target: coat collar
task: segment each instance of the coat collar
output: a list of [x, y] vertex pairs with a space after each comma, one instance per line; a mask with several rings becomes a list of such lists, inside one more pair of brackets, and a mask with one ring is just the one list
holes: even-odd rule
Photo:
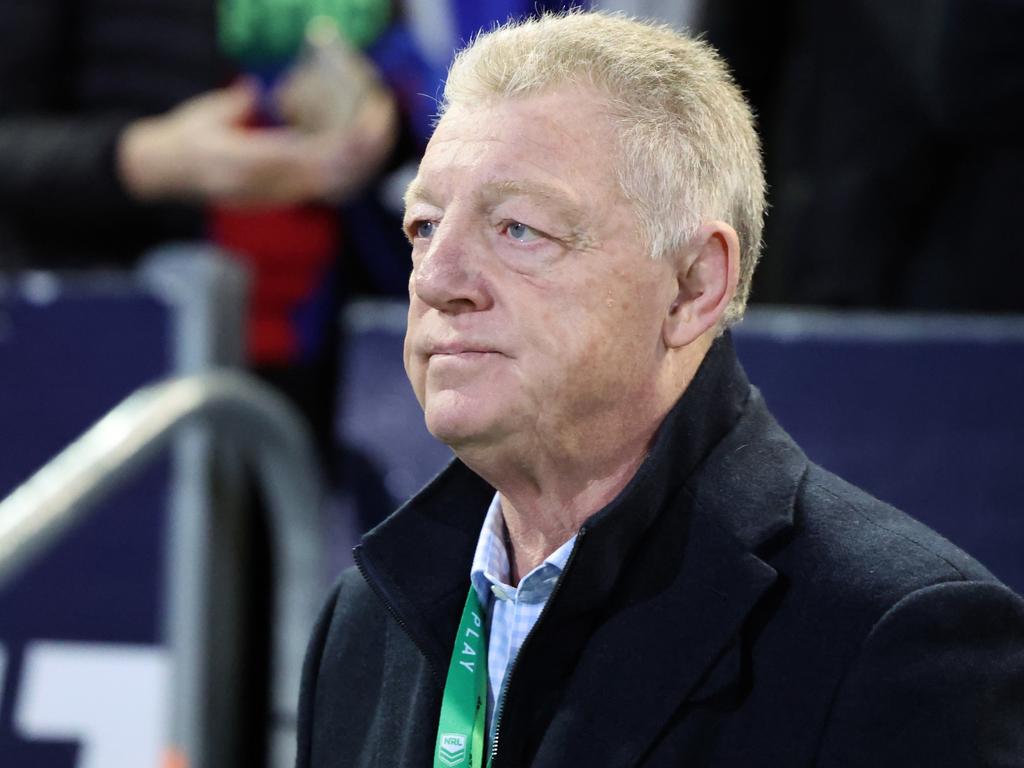
[[687, 702], [736, 700], [742, 693], [746, 655], [741, 637], [748, 615], [776, 583], [777, 573], [762, 557], [791, 529], [795, 494], [807, 465], [806, 458], [769, 415], [759, 394], [754, 389], [740, 419], [683, 484], [678, 497], [658, 516], [626, 566], [627, 571], [609, 598], [610, 609], [595, 625], [596, 629], [574, 653], [565, 653], [560, 662], [573, 670], [566, 678], [563, 701], [574, 704], [552, 708], [550, 722], [535, 752], [501, 764], [557, 766], [577, 763], [619, 768], [637, 763], [672, 716]]
[[[601, 755], [601, 765], [629, 764], [682, 702], [728, 688], [739, 662], [729, 651], [747, 614], [775, 580], [775, 571], [758, 557], [758, 551], [791, 525], [793, 498], [807, 461], [773, 420], [737, 362], [728, 333], [714, 343], [693, 381], [663, 422], [648, 457], [622, 493], [585, 523], [575, 551], [537, 629], [522, 651], [508, 695], [510, 704], [503, 716], [501, 762], [506, 765], [540, 763], [561, 765], [582, 754]], [[418, 495], [365, 537], [356, 554], [357, 562], [427, 657], [441, 684], [467, 588], [473, 552], [493, 489], [456, 459]], [[629, 690], [634, 703], [626, 707], [618, 697], [598, 694], [602, 688], [608, 692]], [[559, 706], [563, 694], [571, 706]]]

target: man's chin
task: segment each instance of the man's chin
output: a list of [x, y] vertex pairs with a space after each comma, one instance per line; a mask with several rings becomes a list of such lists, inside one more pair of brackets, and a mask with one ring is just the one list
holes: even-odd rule
[[484, 446], [495, 440], [495, 425], [481, 414], [469, 412], [467, 408], [435, 408], [427, 407], [425, 421], [428, 431], [437, 439], [446, 444], [457, 453], [461, 450], [471, 449], [475, 446]]
[[479, 429], [474, 428], [466, 419], [453, 417], [446, 415], [435, 416], [428, 413], [425, 420], [428, 431], [437, 439], [455, 450], [459, 447], [470, 443], [479, 438]]

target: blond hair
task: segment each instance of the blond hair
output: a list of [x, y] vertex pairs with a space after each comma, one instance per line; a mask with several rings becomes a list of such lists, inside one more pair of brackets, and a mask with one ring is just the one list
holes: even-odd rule
[[737, 290], [724, 315], [725, 326], [741, 319], [760, 250], [765, 204], [765, 186], [759, 141], [750, 109], [720, 56], [710, 45], [665, 26], [608, 13], [577, 11], [510, 23], [480, 35], [457, 55], [449, 71], [439, 114], [456, 105], [473, 105], [490, 98], [535, 94], [567, 83], [591, 85], [607, 96], [619, 137], [618, 183], [636, 209], [643, 243], [655, 259], [685, 246], [704, 220], [723, 219], [738, 232], [740, 243], [740, 275]]

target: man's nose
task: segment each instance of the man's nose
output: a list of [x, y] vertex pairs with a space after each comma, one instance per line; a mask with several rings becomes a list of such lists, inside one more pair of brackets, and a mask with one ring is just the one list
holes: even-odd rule
[[444, 312], [457, 314], [468, 311], [477, 311], [488, 308], [492, 301], [487, 279], [482, 269], [480, 243], [474, 246], [467, 234], [454, 222], [445, 221], [439, 224], [425, 254], [414, 267], [412, 278], [412, 288], [415, 296], [430, 306]]

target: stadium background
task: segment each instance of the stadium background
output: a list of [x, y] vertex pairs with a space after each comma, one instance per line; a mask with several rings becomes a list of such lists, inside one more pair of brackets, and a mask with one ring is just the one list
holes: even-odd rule
[[[280, 404], [256, 384], [238, 383], [239, 406], [206, 378], [204, 417], [171, 434], [138, 470], [114, 469], [96, 503], [70, 503], [81, 519], [21, 569], [0, 568], [0, 764], [5, 768], [88, 768], [287, 765], [294, 714], [294, 675], [311, 612], [358, 535], [421, 486], [451, 455], [427, 435], [399, 363], [407, 257], [396, 223], [397, 197], [429, 135], [434, 101], [454, 47], [494, 21], [563, 3], [467, 2], [323, 3], [377, 69], [397, 105], [399, 128], [389, 155], [361, 190], [339, 207], [295, 206], [252, 218], [214, 205], [153, 206], [126, 199], [101, 148], [133, 115], [156, 114], [242, 70], [270, 84], [300, 54], [301, 41], [278, 31], [285, 5], [238, 1], [236, 5], [140, 3], [0, 2], [0, 279], [0, 497], [9, 512], [14, 490], [134, 391], [169, 377], [201, 376], [215, 368], [249, 369], [295, 409], [296, 422], [266, 415]], [[1017, 591], [1024, 591], [1024, 308], [1022, 240], [1015, 233], [1024, 163], [1022, 16], [1019, 4], [994, 0], [751, 4], [717, 0], [705, 3], [602, 3], [703, 31], [725, 54], [757, 111], [765, 145], [772, 207], [750, 315], [737, 332], [739, 355], [776, 414], [813, 459], [920, 518], [974, 554]], [[321, 503], [311, 505], [272, 457], [275, 440], [311, 445], [305, 471], [322, 479]], [[122, 431], [99, 436], [93, 466], [165, 409], [181, 407], [172, 395], [120, 410]], [[224, 30], [245, 5], [261, 8], [265, 35], [227, 36]], [[30, 502], [57, 505], [71, 470], [45, 475]], [[109, 43], [126, 29], [130, 43]]]

